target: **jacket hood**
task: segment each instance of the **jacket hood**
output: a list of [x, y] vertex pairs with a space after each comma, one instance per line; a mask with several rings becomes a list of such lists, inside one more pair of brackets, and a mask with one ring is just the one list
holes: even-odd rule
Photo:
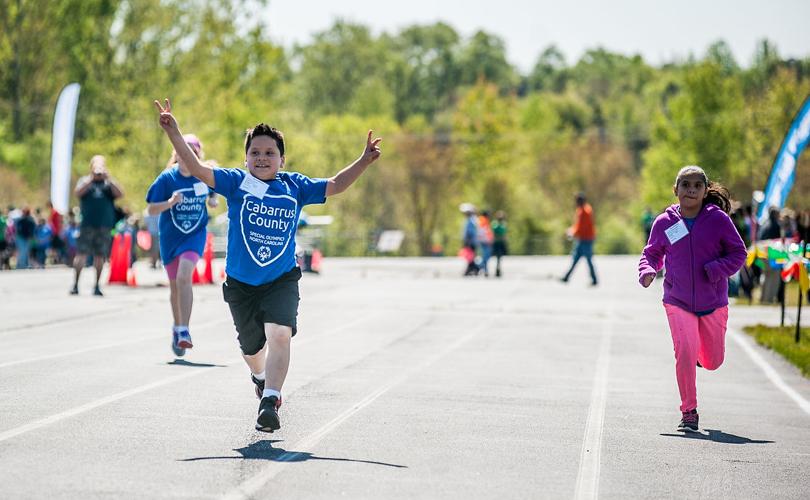
[[[679, 209], [679, 204], [671, 204], [665, 211], [666, 214], [671, 217], [682, 218]], [[708, 203], [703, 206], [697, 216], [699, 216], [705, 213], [712, 213], [718, 211], [722, 211], [719, 207], [712, 203]]]

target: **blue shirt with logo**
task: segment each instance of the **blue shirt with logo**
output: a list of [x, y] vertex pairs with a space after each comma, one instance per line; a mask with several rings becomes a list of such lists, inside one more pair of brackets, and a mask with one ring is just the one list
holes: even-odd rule
[[302, 208], [306, 205], [325, 203], [327, 179], [312, 179], [295, 172], [278, 172], [273, 180], [263, 181], [269, 186], [262, 199], [240, 188], [247, 173], [243, 170], [234, 168], [214, 168], [215, 191], [227, 198], [229, 223], [226, 262], [226, 274], [240, 281], [255, 286], [271, 282], [296, 267], [295, 250], [295, 235]]
[[[184, 200], [160, 214], [159, 223], [159, 234], [161, 258], [164, 264], [168, 264], [185, 251], [193, 251], [202, 256], [206, 238], [206, 228], [208, 221], [208, 214], [206, 204], [209, 195], [213, 192], [208, 186], [203, 184], [205, 190], [204, 194], [196, 195], [194, 185], [202, 182], [193, 176], [184, 177], [176, 165], [163, 171], [156, 179], [147, 191], [146, 202], [151, 203], [166, 202], [176, 190], [181, 192]], [[201, 186], [198, 191], [203, 191]]]

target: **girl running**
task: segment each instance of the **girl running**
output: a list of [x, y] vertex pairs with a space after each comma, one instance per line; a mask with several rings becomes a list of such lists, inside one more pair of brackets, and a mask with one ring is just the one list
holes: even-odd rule
[[[210, 188], [191, 174], [185, 160], [173, 151], [167, 167], [155, 180], [149, 189], [146, 198], [149, 216], [160, 215], [159, 222], [160, 253], [170, 284], [170, 300], [174, 324], [172, 335], [172, 349], [176, 356], [184, 356], [186, 349], [193, 347], [189, 326], [193, 300], [192, 285], [192, 273], [203, 251], [206, 239], [208, 218], [206, 200], [211, 207], [217, 206], [216, 196]], [[197, 159], [202, 158], [202, 146], [198, 138], [192, 134], [186, 134], [182, 139]]]
[[654, 221], [648, 243], [642, 253], [639, 264], [639, 280], [642, 286], [649, 287], [660, 269], [666, 265], [663, 301], [673, 340], [676, 363], [676, 377], [681, 399], [682, 418], [678, 427], [678, 431], [699, 432], [696, 385], [696, 366], [715, 371], [724, 361], [724, 345], [728, 314], [728, 279], [742, 267], [746, 258], [746, 249], [728, 214], [730, 207], [728, 191], [720, 185], [709, 181], [703, 169], [696, 166], [685, 166], [678, 172], [673, 189], [679, 204], [672, 205]]
[[296, 172], [280, 172], [285, 163], [285, 143], [281, 131], [262, 123], [249, 130], [245, 140], [245, 169], [231, 168], [211, 168], [202, 164], [184, 142], [167, 98], [164, 108], [155, 100], [160, 116], [159, 122], [191, 173], [227, 199], [229, 224], [226, 263], [227, 280], [223, 285], [223, 295], [230, 308], [243, 357], [250, 369], [257, 396], [261, 398], [255, 429], [269, 433], [280, 428], [278, 410], [282, 401], [281, 390], [289, 368], [291, 339], [296, 333], [299, 293], [298, 282], [302, 274], [295, 258], [295, 235], [301, 211], [304, 205], [325, 203], [327, 197], [344, 192], [380, 155], [380, 138], [372, 139], [372, 131], [368, 132], [365, 148], [361, 156], [331, 178], [312, 179]]

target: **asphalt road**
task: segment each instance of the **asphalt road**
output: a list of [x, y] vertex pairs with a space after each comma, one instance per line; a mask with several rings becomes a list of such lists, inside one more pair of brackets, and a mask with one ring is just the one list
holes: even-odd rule
[[303, 276], [299, 324], [281, 410], [282, 430], [270, 435], [253, 430], [258, 402], [237, 345], [230, 316], [218, 286], [196, 286], [191, 331], [196, 346], [180, 360], [169, 349], [171, 320], [164, 275], [138, 265], [138, 288], [105, 286], [105, 298], [92, 297], [90, 269], [84, 273], [79, 297], [69, 296], [70, 270], [0, 272], [0, 498], [8, 498], [626, 498], [808, 498], [810, 486], [810, 384], [795, 369], [739, 332], [740, 326], [757, 322], [778, 323], [778, 309], [742, 306], [731, 308], [725, 365], [715, 372], [698, 371], [701, 434], [683, 435], [675, 430], [680, 417], [671, 341], [662, 305], [660, 280], [647, 291], [636, 285], [635, 257], [596, 257], [601, 286], [590, 288], [582, 266], [568, 285], [556, 281], [567, 257], [508, 258], [503, 279], [461, 278], [462, 263], [456, 259], [326, 259], [323, 274]]

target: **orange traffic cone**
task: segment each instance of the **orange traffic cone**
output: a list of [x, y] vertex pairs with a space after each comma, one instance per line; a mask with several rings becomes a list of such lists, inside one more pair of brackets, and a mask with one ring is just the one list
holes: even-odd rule
[[194, 269], [192, 277], [192, 284], [213, 284], [213, 234], [208, 233], [202, 259], [197, 264]]
[[134, 268], [130, 268], [128, 271], [126, 285], [132, 287], [137, 287], [136, 273], [135, 272]]
[[212, 284], [214, 283], [213, 276], [213, 234], [208, 232], [203, 256], [204, 266], [204, 270], [202, 278], [202, 283]]
[[198, 271], [198, 265], [195, 265], [193, 270], [192, 279], [192, 284], [201, 284], [202, 282], [200, 277], [200, 273]]
[[311, 262], [310, 267], [313, 272], [318, 273], [320, 272], [321, 268], [322, 257], [322, 253], [318, 249], [314, 249], [311, 256]]
[[110, 258], [110, 273], [108, 283], [110, 284], [127, 283], [128, 252], [125, 246], [124, 248], [125, 240], [123, 235], [119, 233], [114, 238]]

